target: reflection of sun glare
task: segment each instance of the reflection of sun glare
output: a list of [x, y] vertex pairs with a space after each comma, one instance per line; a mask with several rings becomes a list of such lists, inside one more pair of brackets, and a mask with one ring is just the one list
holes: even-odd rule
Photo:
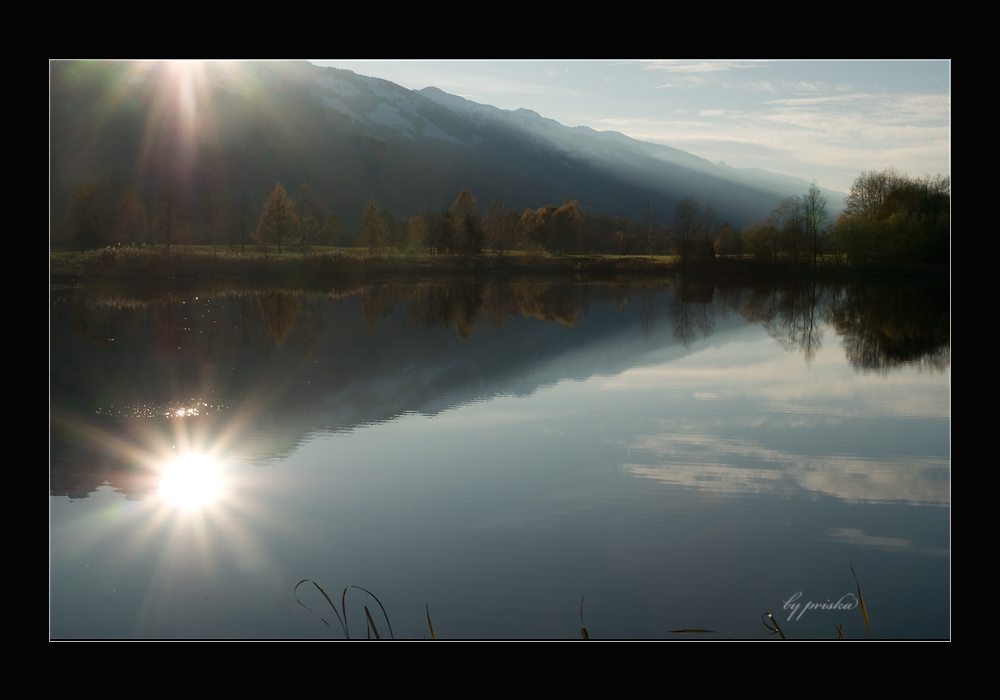
[[163, 499], [183, 510], [188, 510], [208, 505], [218, 498], [222, 489], [222, 481], [218, 465], [212, 459], [196, 454], [189, 454], [175, 460], [167, 465], [162, 472], [159, 493]]
[[154, 556], [155, 568], [149, 601], [151, 606], [139, 615], [154, 615], [162, 596], [172, 596], [196, 579], [200, 584], [214, 585], [218, 562], [239, 561], [241, 567], [264, 572], [270, 562], [258, 536], [258, 528], [277, 526], [259, 507], [257, 495], [260, 485], [254, 473], [240, 466], [246, 455], [238, 445], [250, 429], [250, 411], [229, 411], [230, 407], [190, 398], [102, 408], [95, 419], [79, 417], [53, 409], [53, 424], [63, 434], [81, 435], [82, 444], [99, 459], [118, 466], [111, 475], [115, 506], [95, 512], [96, 536], [121, 542], [126, 559]]

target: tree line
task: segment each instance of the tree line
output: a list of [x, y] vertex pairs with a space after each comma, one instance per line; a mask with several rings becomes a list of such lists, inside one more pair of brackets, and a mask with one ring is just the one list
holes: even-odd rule
[[853, 182], [843, 210], [834, 220], [827, 209], [826, 200], [814, 183], [804, 196], [789, 197], [773, 210], [765, 221], [750, 223], [741, 232], [727, 231], [716, 240], [716, 251], [723, 255], [747, 256], [762, 262], [816, 263], [819, 256], [831, 256], [852, 265], [948, 264], [950, 260], [950, 177], [940, 175], [912, 177], [890, 167], [880, 171], [864, 171]]
[[335, 213], [326, 211], [306, 183], [301, 185], [297, 204], [290, 198], [281, 183], [262, 201], [256, 201], [244, 192], [231, 196], [211, 177], [199, 196], [192, 196], [175, 183], [167, 181], [142, 197], [134, 186], [126, 186], [115, 198], [108, 178], [102, 177], [78, 186], [71, 195], [64, 224], [70, 238], [82, 251], [109, 246], [131, 246], [216, 245], [244, 251], [247, 246], [257, 247], [267, 253], [273, 245], [280, 251], [285, 246], [339, 245], [344, 226]]
[[850, 261], [857, 263], [904, 263], [908, 262], [946, 264], [950, 261], [950, 177], [939, 175], [913, 178], [891, 167], [879, 172], [871, 171], [862, 173], [854, 182], [844, 211], [832, 227], [831, 238], [837, 250], [844, 253]]
[[548, 205], [523, 211], [507, 207], [503, 201], [494, 199], [482, 206], [469, 190], [462, 190], [451, 205], [444, 212], [428, 209], [404, 220], [377, 206], [374, 197], [370, 198], [361, 219], [361, 224], [353, 244], [374, 253], [388, 251], [437, 255], [496, 255], [514, 251], [543, 252], [558, 254], [664, 255], [676, 251], [682, 238], [711, 241], [717, 232], [730, 224], [717, 221], [711, 207], [702, 207], [693, 196], [685, 198], [683, 210], [690, 220], [685, 220], [684, 229], [679, 233], [676, 226], [660, 226], [650, 204], [637, 218], [587, 214], [577, 200], [569, 200], [558, 206]]
[[759, 261], [768, 262], [787, 262], [795, 265], [806, 264], [816, 265], [821, 253], [830, 252], [827, 238], [829, 217], [826, 198], [814, 182], [803, 196], [789, 196], [778, 205], [763, 222], [753, 222], [744, 227], [742, 231], [728, 230], [722, 233], [716, 243], [716, 249], [721, 254], [735, 256], [747, 255]]
[[833, 221], [827, 207], [827, 200], [814, 183], [803, 195], [788, 197], [764, 221], [750, 223], [741, 230], [717, 218], [713, 209], [689, 195], [677, 203], [667, 224], [661, 224], [651, 203], [634, 218], [587, 214], [577, 200], [520, 211], [494, 199], [482, 207], [470, 190], [462, 190], [445, 212], [429, 209], [404, 219], [381, 207], [370, 196], [356, 229], [346, 232], [337, 214], [324, 208], [308, 184], [302, 183], [294, 200], [279, 182], [262, 202], [253, 202], [248, 195], [228, 196], [216, 180], [210, 179], [196, 199], [167, 182], [145, 199], [128, 186], [114, 199], [106, 178], [79, 186], [72, 195], [66, 222], [81, 250], [112, 245], [224, 245], [244, 251], [247, 246], [281, 254], [288, 248], [304, 251], [314, 246], [362, 247], [374, 255], [389, 251], [407, 254], [458, 255], [502, 254], [511, 251], [544, 251], [555, 254], [678, 255], [682, 262], [719, 255], [745, 257], [765, 262], [815, 265], [822, 257], [834, 255], [851, 263], [948, 263], [950, 254], [950, 177], [911, 178], [890, 168], [883, 171], [862, 173], [853, 184], [843, 212]]
[[295, 200], [279, 182], [263, 201], [255, 202], [246, 194], [231, 197], [211, 178], [198, 197], [191, 196], [169, 181], [142, 197], [135, 188], [127, 186], [115, 197], [107, 177], [82, 184], [73, 192], [65, 221], [71, 239], [83, 250], [112, 246], [218, 245], [243, 250], [249, 245], [266, 253], [320, 246], [362, 247], [372, 253], [392, 252], [438, 255], [500, 254], [512, 251], [545, 251], [558, 254], [597, 253], [624, 255], [668, 254], [677, 249], [679, 240], [712, 239], [720, 227], [710, 207], [703, 207], [690, 195], [678, 208], [680, 230], [658, 224], [652, 204], [635, 218], [587, 214], [577, 200], [522, 211], [507, 207], [503, 201], [492, 200], [483, 206], [469, 190], [462, 190], [446, 211], [427, 209], [406, 218], [378, 206], [374, 197], [369, 198], [356, 229], [347, 231], [336, 214], [324, 209], [308, 184], [302, 184]]

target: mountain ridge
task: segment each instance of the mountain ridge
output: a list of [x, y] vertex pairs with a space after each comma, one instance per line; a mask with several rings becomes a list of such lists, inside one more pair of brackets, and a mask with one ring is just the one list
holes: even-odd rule
[[[509, 111], [471, 101], [433, 87], [410, 90], [383, 79], [304, 62], [248, 62], [235, 65], [205, 64], [202, 102], [193, 120], [195, 136], [180, 133], [181, 118], [155, 112], [169, 103], [170, 65], [67, 61], [50, 64], [50, 191], [54, 214], [67, 203], [72, 190], [91, 177], [107, 176], [116, 190], [129, 185], [152, 194], [168, 176], [182, 178], [190, 197], [198, 197], [215, 177], [232, 193], [242, 192], [260, 201], [278, 180], [292, 190], [305, 181], [320, 200], [350, 226], [359, 220], [367, 199], [374, 196], [380, 205], [404, 217], [430, 209], [445, 210], [461, 189], [469, 189], [483, 204], [494, 199], [519, 210], [578, 200], [586, 212], [635, 218], [650, 203], [667, 223], [677, 203], [690, 194], [738, 227], [763, 218], [787, 196], [806, 192], [808, 182], [753, 169], [733, 169], [668, 146], [638, 141], [618, 132], [566, 126], [526, 108]], [[832, 205], [839, 193], [827, 193]]]

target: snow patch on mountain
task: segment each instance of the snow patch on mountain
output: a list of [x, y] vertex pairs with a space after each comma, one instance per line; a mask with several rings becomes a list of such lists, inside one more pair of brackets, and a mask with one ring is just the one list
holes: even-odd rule
[[372, 123], [390, 128], [402, 132], [408, 138], [412, 139], [416, 131], [416, 126], [413, 121], [405, 116], [398, 107], [384, 102], [379, 102], [374, 110], [366, 113], [367, 119]]
[[450, 135], [431, 122], [424, 120], [424, 136], [463, 146], [468, 146], [467, 143]]
[[340, 96], [345, 98], [354, 97], [362, 94], [362, 90], [351, 82], [339, 76], [324, 76], [313, 79], [319, 84], [331, 90]]
[[332, 110], [346, 114], [354, 120], [359, 120], [360, 115], [353, 112], [341, 98], [337, 97], [323, 96], [322, 99], [324, 105], [328, 108]]

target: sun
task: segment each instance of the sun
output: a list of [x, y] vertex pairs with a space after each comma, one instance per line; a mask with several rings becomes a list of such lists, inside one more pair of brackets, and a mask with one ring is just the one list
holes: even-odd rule
[[222, 491], [222, 480], [219, 465], [212, 459], [205, 456], [192, 453], [178, 458], [166, 465], [161, 474], [159, 494], [163, 500], [185, 511], [200, 508], [211, 504], [218, 499]]

